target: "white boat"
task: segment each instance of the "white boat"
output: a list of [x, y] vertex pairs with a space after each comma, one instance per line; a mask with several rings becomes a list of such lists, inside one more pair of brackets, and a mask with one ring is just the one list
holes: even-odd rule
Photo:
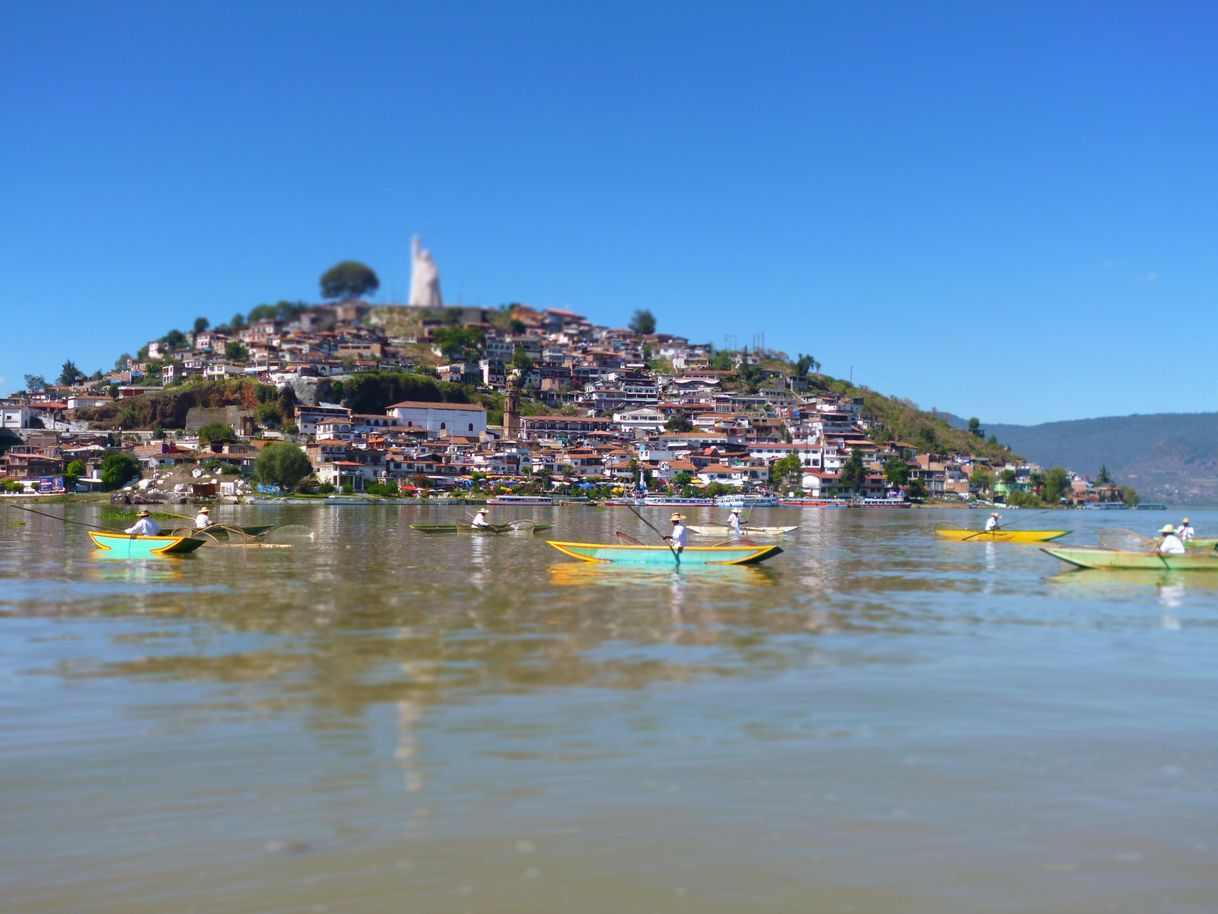
[[779, 504], [777, 497], [771, 496], [739, 494], [719, 496], [715, 500], [715, 505], [721, 507], [755, 508], [760, 507], [775, 507]]
[[714, 506], [714, 500], [710, 498], [692, 498], [661, 496], [646, 496], [642, 501], [642, 505], [650, 507], [683, 507]]
[[495, 496], [487, 501], [487, 505], [505, 506], [509, 505], [522, 506], [550, 506], [554, 504], [554, 500], [551, 496], [533, 495], [510, 495], [506, 494]]

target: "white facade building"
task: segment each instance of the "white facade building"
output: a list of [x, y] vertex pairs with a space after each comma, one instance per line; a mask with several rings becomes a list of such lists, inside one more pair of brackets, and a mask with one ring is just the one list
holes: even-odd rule
[[408, 428], [412, 427], [425, 429], [430, 437], [453, 435], [479, 437], [486, 429], [486, 409], [480, 405], [455, 403], [435, 403], [412, 401], [404, 401], [387, 407], [386, 414], [394, 417], [397, 425]]

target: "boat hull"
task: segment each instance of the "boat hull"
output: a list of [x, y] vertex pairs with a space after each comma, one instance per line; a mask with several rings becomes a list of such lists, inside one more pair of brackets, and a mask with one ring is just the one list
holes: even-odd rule
[[1105, 549], [1094, 547], [1042, 547], [1042, 551], [1065, 562], [1082, 568], [1127, 570], [1218, 571], [1218, 555], [1206, 551], [1177, 554], [1166, 554]]
[[1048, 542], [1068, 535], [1072, 531], [1064, 530], [1006, 530], [980, 531], [963, 529], [943, 528], [935, 530], [939, 536], [956, 541], [983, 542], [1012, 542], [1023, 543]]
[[147, 558], [162, 555], [180, 555], [192, 552], [204, 544], [205, 540], [187, 536], [139, 536], [123, 533], [98, 532], [90, 530], [88, 532], [95, 545], [118, 556], [130, 558]]
[[[673, 566], [678, 562], [672, 550], [666, 546], [602, 544], [548, 541], [549, 545], [569, 556], [586, 562], [639, 564]], [[743, 546], [730, 546], [686, 547], [679, 555], [680, 567], [702, 565], [741, 565], [761, 562], [783, 551], [777, 545], [759, 546]]]

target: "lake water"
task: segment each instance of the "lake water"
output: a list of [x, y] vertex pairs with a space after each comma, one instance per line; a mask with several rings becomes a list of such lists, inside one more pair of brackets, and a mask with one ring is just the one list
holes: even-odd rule
[[[217, 521], [298, 523], [276, 535], [292, 549], [203, 548], [192, 556], [139, 561], [105, 559], [79, 527], [0, 508], [0, 910], [86, 914], [270, 912], [699, 912], [1215, 912], [1218, 904], [1218, 576], [1075, 572], [1031, 546], [938, 541], [935, 525], [980, 525], [980, 511], [756, 510], [753, 523], [799, 523], [781, 555], [760, 567], [646, 571], [578, 563], [547, 546], [544, 538], [609, 542], [616, 531], [652, 536], [627, 509], [493, 509], [493, 520], [527, 517], [556, 524], [548, 535], [420, 535], [407, 524], [462, 519], [460, 507], [218, 507]], [[1098, 527], [1127, 526], [1148, 534], [1181, 512], [1072, 512], [1042, 516], [1010, 510], [1007, 521], [1074, 529], [1067, 541], [1093, 543]], [[1218, 533], [1218, 512], [1189, 511], [1200, 536]], [[103, 508], [70, 508], [66, 517], [96, 523]], [[690, 521], [725, 518], [725, 511], [694, 510]], [[667, 509], [646, 515], [666, 527]]]

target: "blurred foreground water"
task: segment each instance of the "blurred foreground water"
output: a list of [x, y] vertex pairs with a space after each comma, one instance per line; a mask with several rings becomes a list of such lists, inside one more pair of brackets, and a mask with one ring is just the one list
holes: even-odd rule
[[[653, 535], [625, 509], [497, 509], [495, 520], [528, 517], [556, 524], [546, 535], [420, 535], [407, 524], [463, 519], [460, 507], [217, 508], [217, 521], [296, 523], [273, 537], [292, 549], [204, 548], [182, 559], [114, 560], [94, 550], [82, 528], [0, 510], [0, 896], [3, 910], [34, 912], [597, 912], [1169, 912], [1218, 910], [1218, 624], [1218, 575], [1075, 572], [1031, 546], [937, 541], [933, 526], [980, 525], [978, 511], [757, 510], [755, 523], [801, 525], [778, 558], [758, 567], [650, 571], [576, 563], [547, 546], [544, 538], [610, 542], [618, 529], [646, 540]], [[1177, 514], [1073, 512], [1032, 518], [1029, 525], [1073, 528], [1069, 542], [1094, 542], [1096, 528], [1124, 524], [1147, 534]], [[1192, 511], [1200, 536], [1218, 532], [1218, 512]], [[71, 519], [97, 522], [101, 509], [68, 508]], [[692, 522], [723, 518], [725, 511], [693, 510]]]

